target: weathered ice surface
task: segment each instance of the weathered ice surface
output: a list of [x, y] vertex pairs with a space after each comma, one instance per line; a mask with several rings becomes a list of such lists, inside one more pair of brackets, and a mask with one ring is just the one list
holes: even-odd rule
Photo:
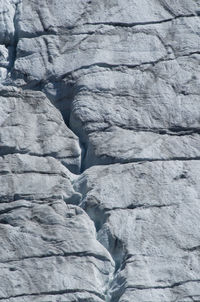
[[109, 292], [112, 301], [179, 301], [183, 294], [188, 297], [199, 294], [199, 238], [200, 226], [199, 222], [200, 216], [199, 202], [200, 194], [199, 182], [200, 176], [200, 161], [170, 161], [166, 162], [160, 161], [159, 162], [127, 164], [121, 165], [117, 164], [106, 167], [93, 167], [87, 170], [79, 179], [76, 184], [78, 190], [83, 192], [82, 206], [96, 223], [96, 227], [98, 231], [98, 239], [109, 251], [115, 260], [116, 268]]
[[43, 94], [38, 92], [24, 91], [11, 87], [9, 91], [0, 90], [0, 101], [1, 105], [0, 110], [0, 121], [1, 125], [0, 132], [0, 155], [6, 155], [10, 153], [25, 153], [42, 157], [49, 156], [53, 157], [59, 160], [75, 173], [79, 173], [81, 162], [81, 151], [78, 138], [74, 134], [65, 124], [60, 113], [55, 108]]
[[200, 91], [200, 0], [100, 0], [0, 0], [0, 301], [9, 302], [200, 302]]

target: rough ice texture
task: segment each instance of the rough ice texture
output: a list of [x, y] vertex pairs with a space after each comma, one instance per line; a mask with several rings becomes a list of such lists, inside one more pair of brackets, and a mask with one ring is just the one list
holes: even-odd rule
[[7, 302], [200, 302], [200, 87], [200, 0], [59, 0], [0, 0], [0, 255], [0, 301]]

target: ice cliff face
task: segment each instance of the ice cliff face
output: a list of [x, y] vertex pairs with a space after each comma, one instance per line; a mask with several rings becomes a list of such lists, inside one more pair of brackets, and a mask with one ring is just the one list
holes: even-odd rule
[[0, 301], [7, 302], [200, 302], [200, 297], [200, 18], [200, 0], [41, 0], [0, 0], [0, 255]]

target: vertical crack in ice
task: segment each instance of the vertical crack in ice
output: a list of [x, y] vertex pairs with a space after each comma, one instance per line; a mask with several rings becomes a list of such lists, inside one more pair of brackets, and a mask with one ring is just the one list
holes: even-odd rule
[[[93, 222], [96, 230], [96, 238], [100, 243], [108, 252], [114, 264], [114, 270], [110, 274], [109, 282], [107, 283], [105, 293], [105, 302], [116, 302], [116, 293], [121, 295], [122, 288], [118, 284], [116, 279], [117, 279], [118, 274], [122, 269], [127, 258], [127, 252], [123, 242], [112, 234], [109, 228], [104, 228], [104, 236], [106, 231], [106, 235], [107, 241], [101, 233], [103, 228], [107, 222], [109, 217], [109, 213], [105, 210], [102, 209], [98, 206], [88, 207], [85, 201], [85, 198], [87, 194], [84, 187], [77, 185], [77, 179], [74, 182], [74, 190], [82, 196], [80, 201], [78, 205], [85, 211]], [[82, 177], [81, 175], [78, 177]]]
[[15, 12], [13, 20], [14, 29], [14, 33], [12, 45], [12, 50], [10, 56], [10, 62], [9, 71], [12, 73], [14, 66], [17, 54], [17, 46], [19, 38], [18, 37], [18, 27], [19, 15], [20, 11], [19, 7], [22, 2], [21, 0], [18, 0], [14, 3], [15, 7]]

